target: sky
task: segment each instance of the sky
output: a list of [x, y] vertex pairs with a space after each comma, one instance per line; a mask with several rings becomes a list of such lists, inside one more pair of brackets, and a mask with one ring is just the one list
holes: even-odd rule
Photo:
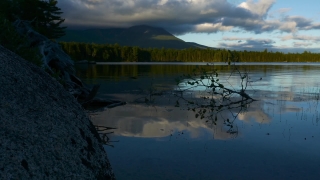
[[266, 50], [295, 53], [307, 51], [320, 53], [320, 0], [314, 0], [218, 0], [64, 0], [57, 2], [63, 13], [61, 16], [66, 19], [64, 25], [70, 28], [80, 28], [85, 29], [100, 28], [123, 27], [130, 27], [136, 25], [147, 25], [161, 27], [183, 40], [217, 48], [237, 50], [260, 51]]

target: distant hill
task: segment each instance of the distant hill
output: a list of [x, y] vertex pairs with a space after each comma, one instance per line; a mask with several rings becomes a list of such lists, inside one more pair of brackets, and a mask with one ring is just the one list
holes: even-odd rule
[[172, 48], [176, 49], [197, 48], [211, 48], [206, 46], [191, 42], [186, 42], [176, 37], [162, 28], [153, 27], [145, 25], [141, 25], [128, 28], [120, 28], [100, 29], [78, 30], [67, 30], [66, 35], [57, 41], [74, 42], [96, 43], [101, 44], [113, 44], [117, 43], [123, 46], [136, 46], [144, 48]]

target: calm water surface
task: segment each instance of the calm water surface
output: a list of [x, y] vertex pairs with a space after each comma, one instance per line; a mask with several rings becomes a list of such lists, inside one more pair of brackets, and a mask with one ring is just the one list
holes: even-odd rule
[[[238, 113], [238, 109], [220, 113], [216, 126], [205, 119], [195, 118], [195, 114], [182, 108], [174, 107], [175, 101], [173, 94], [176, 89], [175, 78], [182, 74], [190, 73], [196, 64], [174, 64], [166, 65], [161, 63], [156, 65], [146, 64], [112, 64], [81, 66], [77, 66], [77, 74], [89, 84], [102, 84], [98, 96], [126, 101], [127, 105], [92, 114], [94, 124], [113, 127], [117, 128], [110, 137], [112, 141], [120, 141], [112, 143], [114, 147], [105, 146], [107, 153], [117, 178], [122, 179], [263, 179], [320, 179], [320, 129], [319, 125], [320, 113], [319, 97], [320, 87], [320, 64], [244, 64], [238, 65], [242, 72], [248, 72], [252, 82], [247, 86], [247, 93], [257, 100], [249, 105], [246, 111], [242, 111], [234, 121], [232, 130], [224, 123], [223, 118], [231, 118]], [[232, 74], [232, 68], [223, 64], [212, 67], [218, 70], [222, 83], [235, 90], [240, 89], [240, 80], [238, 74]], [[145, 103], [145, 98], [153, 100]], [[202, 89], [192, 89], [197, 92]], [[156, 93], [150, 97], [150, 92]], [[191, 98], [197, 98], [196, 94]]]

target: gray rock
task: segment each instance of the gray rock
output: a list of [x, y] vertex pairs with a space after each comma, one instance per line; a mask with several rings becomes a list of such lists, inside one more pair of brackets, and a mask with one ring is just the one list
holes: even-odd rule
[[70, 57], [64, 52], [59, 44], [49, 39], [36, 31], [31, 27], [30, 22], [18, 19], [13, 24], [16, 30], [21, 36], [26, 37], [29, 43], [30, 47], [37, 47], [41, 55], [43, 64], [43, 68], [51, 74], [58, 72], [60, 73], [59, 79], [64, 82], [64, 86], [66, 90], [82, 102], [85, 99], [89, 96], [91, 92], [91, 88], [85, 85], [79, 78], [75, 76], [74, 63]]
[[[59, 80], [64, 81], [64, 88], [71, 94], [76, 98], [79, 103], [86, 107], [90, 106], [91, 102], [96, 104], [95, 101], [101, 101], [94, 99], [97, 93], [100, 85], [95, 85], [91, 87], [82, 82], [75, 74], [74, 63], [71, 59], [69, 55], [64, 52], [59, 44], [49, 39], [36, 31], [31, 27], [30, 22], [18, 19], [13, 24], [17, 32], [22, 36], [27, 38], [30, 45], [30, 47], [37, 47], [42, 58], [43, 65], [43, 69], [47, 70], [51, 75], [58, 71], [60, 72]], [[123, 105], [125, 102], [117, 101], [111, 102], [111, 107], [115, 107], [119, 105]], [[88, 64], [92, 64], [96, 62], [84, 60], [84, 62]]]
[[0, 179], [114, 179], [114, 175], [98, 134], [84, 110], [74, 97], [64, 89], [64, 87], [53, 78], [41, 69], [19, 57], [19, 56], [0, 46], [0, 157]]

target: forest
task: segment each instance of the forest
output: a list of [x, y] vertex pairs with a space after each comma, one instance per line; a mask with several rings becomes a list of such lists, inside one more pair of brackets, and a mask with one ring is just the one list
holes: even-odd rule
[[230, 51], [226, 49], [219, 49], [207, 48], [208, 49], [193, 48], [185, 49], [181, 50], [160, 48], [162, 49], [152, 48], [145, 48], [122, 46], [115, 44], [98, 44], [90, 43], [68, 42], [60, 42], [61, 45], [65, 52], [71, 56], [76, 61], [83, 60], [87, 60], [101, 62], [170, 62], [174, 61], [179, 62], [229, 62], [233, 61], [238, 62], [320, 62], [320, 54], [306, 51], [302, 53], [291, 53], [273, 52], [266, 49], [263, 51]]

